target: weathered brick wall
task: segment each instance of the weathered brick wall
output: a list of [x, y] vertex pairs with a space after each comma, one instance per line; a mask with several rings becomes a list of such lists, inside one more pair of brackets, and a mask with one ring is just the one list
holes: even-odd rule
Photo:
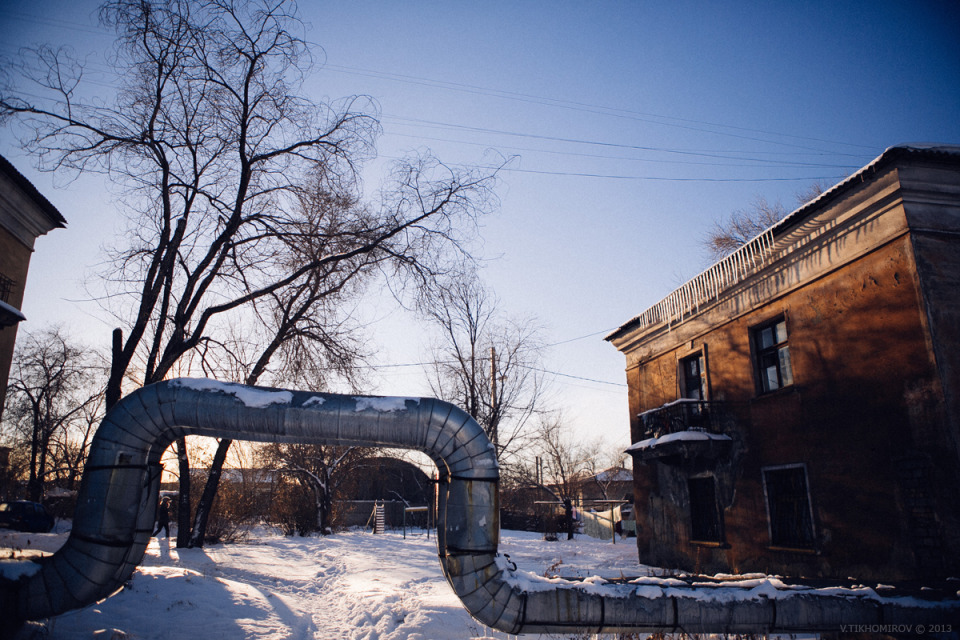
[[[6, 302], [17, 309], [21, 307], [31, 252], [29, 248], [24, 245], [0, 225], [0, 273], [14, 282]], [[2, 415], [2, 402], [5, 396], [17, 331], [17, 325], [10, 327], [0, 328], [0, 415]]]

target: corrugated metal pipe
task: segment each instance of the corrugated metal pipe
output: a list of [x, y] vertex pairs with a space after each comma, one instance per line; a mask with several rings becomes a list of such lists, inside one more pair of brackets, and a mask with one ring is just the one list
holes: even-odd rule
[[535, 580], [498, 555], [499, 521], [499, 474], [495, 451], [479, 425], [461, 409], [435, 399], [360, 397], [260, 388], [195, 379], [178, 379], [151, 385], [128, 395], [105, 417], [95, 437], [82, 480], [72, 531], [66, 543], [31, 576], [0, 586], [0, 613], [4, 620], [37, 620], [87, 605], [118, 591], [141, 561], [151, 535], [157, 505], [161, 454], [172, 441], [184, 435], [201, 435], [242, 440], [409, 448], [427, 453], [439, 467], [437, 547], [444, 575], [471, 614], [485, 625], [511, 633], [662, 631], [753, 633], [840, 630], [842, 625], [957, 624], [957, 601], [932, 603], [910, 598], [857, 597], [828, 590], [774, 592], [725, 588], [683, 588], [662, 582], [606, 583], [602, 581]]

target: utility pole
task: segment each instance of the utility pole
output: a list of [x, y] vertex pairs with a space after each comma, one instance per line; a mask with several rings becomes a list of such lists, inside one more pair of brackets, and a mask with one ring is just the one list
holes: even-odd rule
[[535, 457], [536, 471], [536, 491], [534, 495], [535, 505], [535, 512], [538, 525], [542, 530], [544, 537], [546, 537], [547, 531], [547, 526], [542, 514], [542, 506], [537, 498], [541, 493], [543, 485], [543, 474], [542, 459], [539, 455]]
[[491, 431], [491, 439], [495, 448], [495, 452], [499, 457], [498, 428], [497, 403], [497, 387], [496, 364], [496, 351], [494, 346], [490, 346], [490, 368], [491, 390], [491, 419], [490, 423]]

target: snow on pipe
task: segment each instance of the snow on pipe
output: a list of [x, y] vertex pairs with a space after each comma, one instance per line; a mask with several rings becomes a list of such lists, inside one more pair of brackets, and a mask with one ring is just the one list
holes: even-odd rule
[[444, 575], [471, 614], [486, 625], [511, 633], [665, 631], [748, 633], [837, 630], [843, 625], [957, 624], [957, 603], [933, 603], [907, 598], [857, 597], [833, 591], [802, 592], [771, 589], [768, 580], [764, 589], [690, 588], [655, 579], [613, 584], [596, 578], [586, 581], [546, 580], [518, 570], [497, 553], [499, 533], [499, 474], [494, 450], [479, 424], [461, 410], [440, 400], [335, 395], [251, 387], [192, 379], [178, 379], [151, 385], [130, 394], [108, 413], [95, 436], [81, 485], [71, 534], [62, 548], [43, 563], [34, 575], [0, 585], [0, 617], [5, 620], [38, 620], [93, 603], [119, 590], [141, 560], [151, 535], [157, 504], [161, 454], [174, 439], [188, 434], [258, 441], [395, 447], [422, 450], [434, 460], [439, 468], [438, 515], [438, 551]]

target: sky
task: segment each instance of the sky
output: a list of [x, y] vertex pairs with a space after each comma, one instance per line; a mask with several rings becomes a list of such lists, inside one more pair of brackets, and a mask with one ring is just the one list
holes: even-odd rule
[[[623, 356], [602, 337], [656, 302], [709, 265], [700, 243], [713, 222], [761, 197], [796, 208], [796, 195], [814, 182], [833, 186], [893, 145], [911, 142], [960, 143], [960, 4], [953, 2], [621, 2], [305, 2], [300, 5], [308, 39], [318, 47], [304, 93], [319, 100], [366, 94], [376, 101], [383, 129], [378, 158], [366, 169], [365, 182], [373, 191], [389, 161], [411, 150], [429, 149], [447, 163], [487, 166], [498, 158], [510, 158], [497, 185], [498, 209], [482, 221], [476, 252], [484, 259], [484, 276], [506, 314], [519, 318], [535, 317], [544, 328], [545, 360], [555, 405], [575, 432], [619, 446], [630, 444]], [[114, 323], [86, 293], [82, 282], [99, 264], [122, 224], [112, 192], [98, 180], [37, 173], [9, 131], [0, 129], [0, 150], [64, 213], [69, 225], [38, 240], [24, 302], [25, 330], [60, 322], [88, 343], [106, 347]], [[71, 46], [89, 64], [94, 83], [110, 55], [111, 33], [96, 21], [96, 3], [80, 1], [0, 0], [0, 56], [13, 56], [21, 46], [43, 43]], [[386, 395], [428, 395], [420, 362], [429, 359], [427, 330], [385, 299], [367, 310], [380, 365], [392, 365], [370, 375], [371, 392]], [[100, 96], [109, 99], [110, 84], [94, 84]]]

